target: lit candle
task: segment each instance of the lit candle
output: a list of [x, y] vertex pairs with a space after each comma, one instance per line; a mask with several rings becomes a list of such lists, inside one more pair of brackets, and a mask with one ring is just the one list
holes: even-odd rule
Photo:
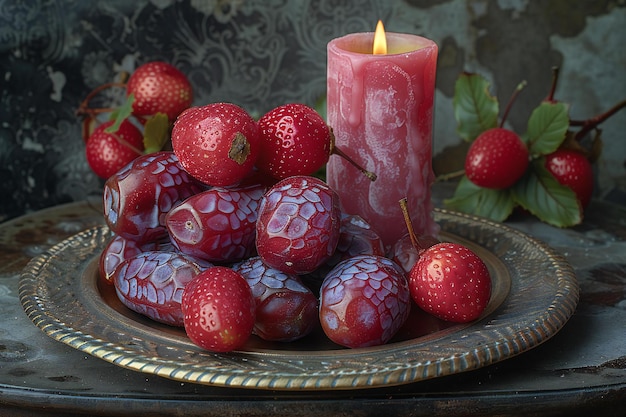
[[339, 193], [344, 211], [364, 218], [381, 237], [386, 246], [392, 245], [407, 232], [399, 200], [406, 197], [415, 231], [419, 234], [436, 236], [438, 228], [432, 217], [431, 186], [434, 179], [432, 168], [432, 142], [433, 107], [438, 47], [433, 41], [416, 35], [391, 33], [385, 34], [380, 22], [376, 33], [356, 33], [332, 40], [328, 45], [327, 92], [327, 121], [334, 131], [337, 147], [357, 161], [363, 168], [376, 174], [378, 178], [373, 182], [344, 159], [335, 155], [331, 157], [327, 166], [327, 182]]

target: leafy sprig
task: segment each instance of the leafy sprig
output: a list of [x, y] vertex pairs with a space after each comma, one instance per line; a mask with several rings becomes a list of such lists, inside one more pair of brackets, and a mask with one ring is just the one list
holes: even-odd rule
[[[544, 157], [559, 148], [566, 139], [569, 126], [568, 105], [554, 100], [550, 96], [539, 104], [530, 115], [525, 133], [519, 136], [527, 146], [532, 159], [526, 174], [510, 188], [498, 190], [483, 188], [473, 184], [464, 174], [459, 182], [452, 198], [445, 200], [446, 206], [453, 209], [489, 218], [496, 221], [505, 221], [513, 212], [516, 206], [520, 206], [535, 215], [541, 220], [549, 224], [560, 227], [567, 227], [579, 224], [582, 220], [582, 208], [573, 191], [559, 183], [545, 167]], [[471, 142], [483, 132], [498, 125], [499, 103], [497, 97], [491, 94], [489, 82], [479, 74], [464, 73], [457, 78], [453, 103], [458, 135], [466, 141]], [[521, 84], [516, 91], [521, 90]]]
[[[126, 83], [110, 83], [99, 87], [90, 93], [80, 106], [76, 113], [80, 116], [84, 117], [83, 138], [86, 143], [93, 130], [93, 125], [98, 114], [108, 113], [108, 119], [115, 122], [104, 130], [108, 133], [114, 133], [118, 131], [122, 123], [126, 120], [137, 119], [133, 114], [133, 105], [135, 101], [135, 97], [132, 93], [127, 96], [123, 103], [115, 107], [97, 108], [89, 108], [89, 101], [97, 94], [107, 88], [116, 87], [125, 88]], [[157, 113], [147, 118], [143, 118], [135, 121], [143, 126], [143, 134], [144, 154], [157, 152], [166, 148], [170, 138], [172, 124], [165, 113]]]
[[455, 92], [453, 100], [454, 115], [457, 122], [457, 132], [461, 138], [469, 142], [473, 141], [477, 137], [484, 131], [496, 127], [498, 122], [499, 105], [498, 98], [490, 94], [488, 81], [481, 76], [469, 73], [463, 73], [458, 79], [455, 85]]

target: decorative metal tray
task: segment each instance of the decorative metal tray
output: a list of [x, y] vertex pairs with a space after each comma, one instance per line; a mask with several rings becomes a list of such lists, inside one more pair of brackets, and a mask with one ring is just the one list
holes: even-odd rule
[[579, 294], [574, 272], [564, 259], [545, 244], [509, 227], [474, 217], [436, 209], [434, 215], [441, 228], [441, 239], [466, 244], [481, 256], [489, 268], [493, 279], [492, 298], [481, 319], [468, 324], [458, 325], [440, 321], [416, 310], [407, 324], [389, 344], [370, 348], [348, 349], [332, 344], [320, 330], [294, 343], [270, 343], [253, 336], [243, 350], [226, 354], [210, 353], [196, 346], [186, 337], [184, 330], [159, 324], [129, 310], [119, 302], [112, 287], [99, 283], [97, 266], [100, 253], [111, 236], [106, 226], [91, 228], [65, 240], [30, 261], [22, 273], [19, 288], [22, 307], [35, 325], [52, 338], [79, 350], [125, 368], [186, 382], [243, 388], [290, 390], [358, 389], [397, 385], [464, 372], [498, 362], [529, 350], [554, 336], [574, 313]]

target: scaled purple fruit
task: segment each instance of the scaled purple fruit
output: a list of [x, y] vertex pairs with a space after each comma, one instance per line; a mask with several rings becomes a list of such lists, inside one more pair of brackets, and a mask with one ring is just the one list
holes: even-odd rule
[[265, 340], [286, 342], [299, 339], [307, 335], [317, 326], [318, 320], [317, 299], [310, 289], [304, 285], [298, 276], [281, 272], [264, 264], [260, 257], [254, 257], [234, 265], [233, 269], [241, 274], [250, 285], [256, 305], [256, 317], [254, 329], [254, 333]]
[[381, 345], [388, 342], [406, 321], [410, 312], [411, 298], [406, 276], [399, 266], [385, 257], [369, 255], [359, 255], [341, 262], [327, 275], [320, 289], [320, 304], [319, 313], [321, 325], [326, 335], [334, 342], [340, 345], [352, 348]]
[[214, 262], [235, 262], [251, 256], [255, 251], [256, 223], [260, 201], [264, 194], [265, 186], [255, 185], [255, 186], [227, 188], [216, 187], [193, 196], [189, 198], [169, 212], [166, 217], [166, 225], [170, 236], [181, 252]]
[[185, 172], [173, 153], [166, 151], [140, 156], [106, 181], [103, 194], [104, 219], [112, 232], [125, 238], [142, 243], [158, 240], [168, 235], [165, 226], [165, 215], [177, 204], [187, 198], [203, 190], [204, 186]]
[[201, 271], [197, 265], [183, 255], [178, 253], [155, 251], [147, 251], [126, 260], [120, 264], [113, 275], [113, 281], [118, 297], [122, 303], [132, 310], [156, 321], [175, 326], [183, 326], [183, 316], [181, 303], [184, 289]]
[[339, 197], [328, 185], [318, 178], [307, 176], [292, 176], [278, 182], [267, 192], [261, 202], [257, 224], [257, 236], [256, 245], [258, 253], [267, 265], [284, 272], [301, 275], [312, 272], [332, 256], [337, 246], [339, 237], [340, 223]]
[[101, 279], [108, 284], [113, 284], [112, 277], [117, 267], [125, 260], [146, 251], [167, 251], [175, 249], [168, 239], [148, 242], [140, 245], [136, 241], [127, 239], [116, 234], [109, 242], [101, 254], [99, 261], [99, 271]]

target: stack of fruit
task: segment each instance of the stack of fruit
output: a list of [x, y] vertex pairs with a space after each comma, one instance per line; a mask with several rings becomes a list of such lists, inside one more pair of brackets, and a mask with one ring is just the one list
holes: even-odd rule
[[[442, 320], [465, 323], [480, 318], [491, 297], [491, 278], [485, 263], [468, 248], [456, 243], [443, 243], [430, 236], [416, 236], [407, 215], [407, 237], [391, 248], [384, 248], [378, 234], [361, 217], [342, 212], [339, 196], [322, 180], [314, 176], [335, 150], [332, 131], [314, 109], [299, 103], [276, 107], [256, 121], [242, 108], [232, 103], [214, 103], [182, 110], [171, 127], [171, 150], [144, 153], [107, 178], [103, 191], [104, 216], [113, 236], [100, 258], [100, 275], [106, 284], [112, 285], [123, 304], [136, 312], [168, 325], [183, 327], [192, 342], [210, 351], [224, 352], [242, 348], [253, 333], [264, 340], [287, 342], [302, 338], [319, 326], [335, 344], [352, 348], [386, 344], [404, 325], [419, 327], [421, 323], [407, 323], [411, 309], [417, 307]], [[148, 112], [166, 111], [153, 106]]]
[[[91, 92], [78, 108], [77, 114], [83, 117], [83, 137], [86, 143], [86, 159], [93, 172], [100, 177], [106, 179], [140, 155], [157, 151], [163, 149], [168, 141], [170, 127], [179, 114], [190, 106], [193, 100], [193, 92], [190, 82], [184, 74], [172, 65], [159, 61], [144, 64], [137, 68], [125, 83], [113, 83], [102, 85]], [[90, 108], [90, 101], [105, 89], [119, 87], [125, 89], [126, 101], [119, 108]], [[93, 128], [98, 121], [97, 116], [109, 114], [109, 119]]]

